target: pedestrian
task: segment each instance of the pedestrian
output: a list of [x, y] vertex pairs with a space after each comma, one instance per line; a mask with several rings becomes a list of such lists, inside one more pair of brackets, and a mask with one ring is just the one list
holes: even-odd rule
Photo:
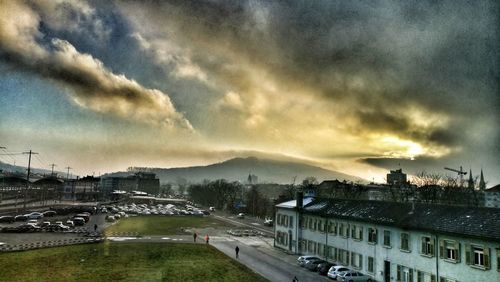
[[293, 282], [298, 282], [298, 279], [295, 275], [292, 281]]
[[240, 257], [239, 256], [239, 248], [237, 245], [235, 248], [236, 258]]
[[94, 226], [94, 230], [96, 233], [98, 226], [96, 223]]
[[209, 244], [209, 237], [207, 233], [205, 236], [206, 245], [207, 244]]
[[197, 237], [197, 233], [195, 231], [193, 235], [194, 242], [196, 242]]

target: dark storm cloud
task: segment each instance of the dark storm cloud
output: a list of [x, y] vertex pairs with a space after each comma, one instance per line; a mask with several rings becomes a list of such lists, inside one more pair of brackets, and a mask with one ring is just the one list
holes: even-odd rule
[[[41, 26], [45, 23], [49, 28], [60, 29], [65, 29], [72, 32], [82, 32], [81, 28], [85, 29], [86, 25], [79, 26], [79, 20], [85, 21], [86, 17], [80, 18], [80, 14], [89, 16], [92, 26], [106, 35], [105, 28], [100, 25], [98, 20], [93, 17], [94, 9], [85, 2], [67, 2], [63, 1], [59, 3], [48, 1], [23, 2], [19, 1], [1, 1], [0, 6], [0, 58], [22, 71], [30, 72], [51, 80], [68, 89], [68, 94], [78, 105], [98, 112], [109, 113], [122, 117], [131, 118], [172, 128], [178, 127], [191, 130], [191, 126], [181, 113], [177, 112], [167, 95], [158, 90], [146, 88], [122, 75], [115, 74], [104, 66], [102, 62], [89, 54], [81, 53], [69, 42], [58, 38], [51, 38], [43, 33]], [[57, 11], [55, 14], [46, 14]]]
[[[159, 7], [154, 3], [154, 8], [161, 16], [161, 20], [184, 36], [174, 35], [188, 42], [199, 40], [204, 41], [209, 53], [219, 48], [233, 52], [269, 73], [277, 82], [290, 88], [307, 88], [311, 94], [351, 110], [345, 114], [352, 119], [349, 130], [387, 133], [424, 143], [448, 146], [467, 145], [457, 138], [455, 131], [457, 127], [467, 128], [484, 119], [497, 119], [498, 89], [498, 49], [498, 4], [494, 1], [403, 1], [293, 1], [279, 2], [257, 1], [171, 1]], [[240, 89], [248, 89], [248, 85], [239, 75], [231, 76], [223, 66], [193, 53], [194, 60], [212, 75], [222, 77]], [[445, 116], [449, 122], [422, 127], [408, 111], [410, 106], [425, 113]], [[362, 85], [355, 85], [355, 79], [361, 81]], [[497, 130], [492, 130], [491, 135], [498, 134]], [[265, 14], [259, 19], [259, 12]]]

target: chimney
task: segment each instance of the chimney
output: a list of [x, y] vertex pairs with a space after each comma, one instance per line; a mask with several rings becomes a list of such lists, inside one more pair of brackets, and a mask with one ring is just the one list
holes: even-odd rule
[[303, 207], [303, 192], [299, 191], [297, 192], [296, 193], [296, 199], [297, 205], [295, 206], [299, 209], [302, 209]]

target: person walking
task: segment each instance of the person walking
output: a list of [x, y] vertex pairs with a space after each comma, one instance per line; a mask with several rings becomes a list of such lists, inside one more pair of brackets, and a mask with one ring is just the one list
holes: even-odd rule
[[193, 235], [194, 242], [196, 242], [197, 237], [197, 233], [195, 231]]
[[96, 223], [94, 226], [94, 232], [96, 232], [98, 227], [98, 226]]
[[239, 256], [239, 248], [237, 245], [235, 248], [236, 258], [240, 257]]
[[292, 281], [293, 282], [298, 282], [298, 279], [295, 275]]
[[207, 244], [209, 244], [209, 237], [207, 233], [205, 236], [206, 245]]

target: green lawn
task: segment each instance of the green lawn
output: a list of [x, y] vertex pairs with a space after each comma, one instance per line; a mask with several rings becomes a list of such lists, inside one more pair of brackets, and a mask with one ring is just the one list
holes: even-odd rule
[[191, 244], [159, 243], [117, 243], [106, 242], [97, 244], [88, 244], [0, 254], [0, 281], [184, 281], [267, 281], [238, 262], [228, 257], [211, 246]]
[[211, 217], [187, 216], [137, 216], [121, 219], [117, 223], [106, 229], [106, 234], [109, 234], [113, 232], [137, 232], [142, 235], [180, 235], [187, 234], [181, 229], [186, 228], [195, 228], [218, 227], [235, 227], [229, 223], [224, 222]]

